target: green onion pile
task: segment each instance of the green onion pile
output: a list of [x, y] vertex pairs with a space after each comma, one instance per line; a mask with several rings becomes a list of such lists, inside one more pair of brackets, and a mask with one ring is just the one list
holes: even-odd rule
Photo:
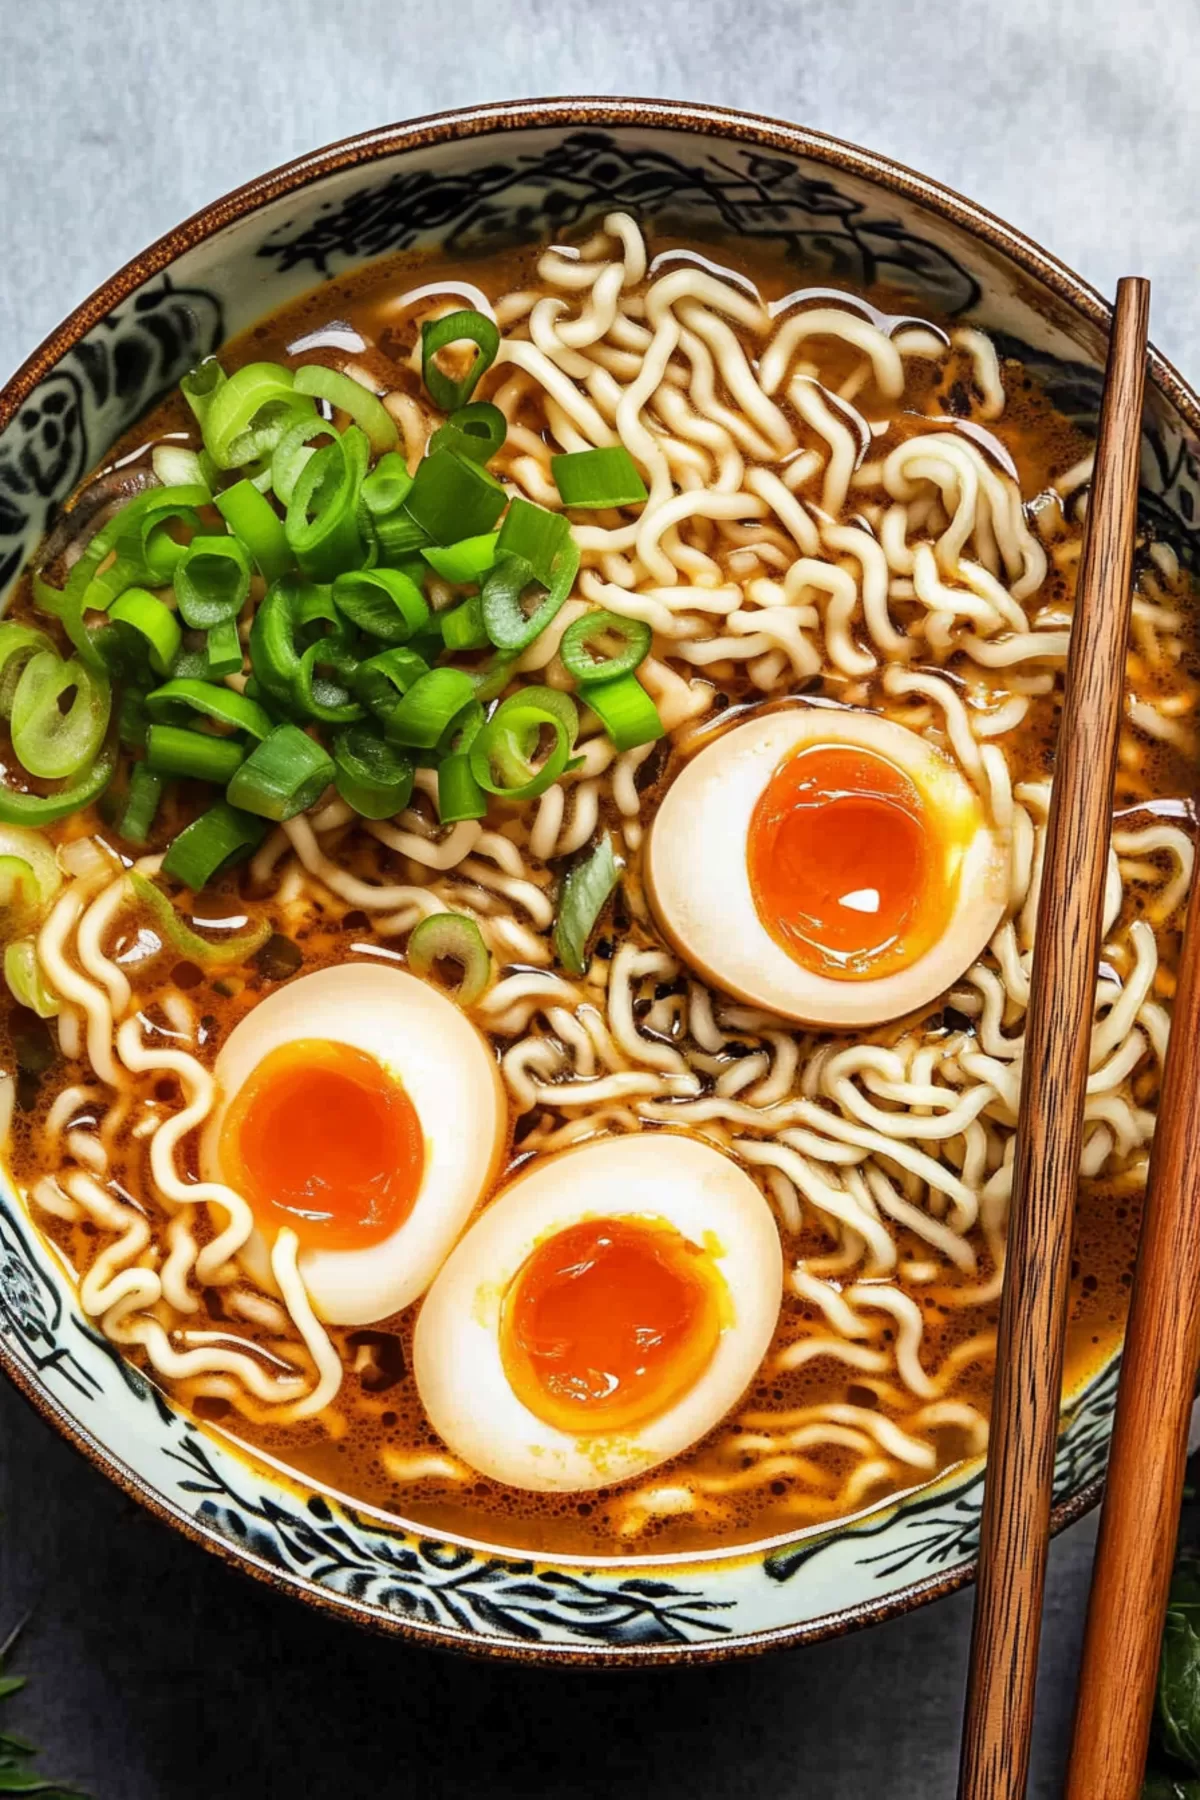
[[[207, 804], [167, 847], [164, 872], [198, 890], [257, 847], [268, 828], [312, 806], [330, 786], [364, 819], [386, 819], [407, 806], [418, 766], [436, 769], [438, 811], [443, 824], [484, 817], [491, 795], [513, 803], [536, 798], [574, 765], [580, 704], [567, 693], [541, 685], [509, 686], [515, 663], [556, 616], [572, 589], [580, 559], [568, 518], [511, 493], [487, 468], [507, 437], [503, 413], [471, 395], [499, 349], [496, 325], [477, 311], [460, 311], [423, 326], [422, 367], [426, 390], [447, 416], [411, 475], [389, 410], [357, 381], [321, 365], [248, 364], [228, 376], [216, 360], [204, 361], [181, 385], [203, 439], [199, 451], [165, 443], [153, 453], [158, 484], [136, 495], [94, 535], [60, 587], [35, 573], [34, 605], [58, 621], [71, 650], [64, 656], [46, 633], [19, 623], [0, 624], [0, 711], [26, 786], [0, 783], [0, 824], [41, 827], [90, 804], [110, 785], [124, 748], [128, 775], [114, 824], [128, 844], [146, 845], [171, 782], [202, 782], [212, 790]], [[621, 752], [661, 737], [664, 725], [636, 672], [651, 646], [647, 625], [596, 609], [567, 628], [559, 654], [579, 693]], [[647, 493], [628, 451], [616, 447], [555, 456], [551, 470], [566, 508], [637, 505]], [[563, 947], [578, 962], [583, 911], [594, 919], [617, 874], [607, 841]], [[467, 373], [453, 379], [436, 360], [440, 351], [470, 343], [476, 351]], [[425, 592], [431, 570], [457, 591], [453, 604], [435, 613]]]

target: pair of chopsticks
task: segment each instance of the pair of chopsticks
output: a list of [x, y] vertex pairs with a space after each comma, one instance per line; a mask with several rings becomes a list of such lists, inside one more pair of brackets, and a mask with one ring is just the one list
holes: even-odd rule
[[[1131, 600], [1149, 293], [1147, 281], [1127, 277], [1118, 286], [1064, 695], [1033, 960], [976, 1598], [958, 1800], [1021, 1800], [1026, 1790], [1061, 1389], [1071, 1249]], [[1188, 1420], [1200, 1347], [1200, 1121], [1194, 1109], [1200, 1070], [1200, 885], [1193, 883], [1131, 1304], [1079, 1685], [1066, 1800], [1135, 1800], [1141, 1788], [1183, 1480]]]

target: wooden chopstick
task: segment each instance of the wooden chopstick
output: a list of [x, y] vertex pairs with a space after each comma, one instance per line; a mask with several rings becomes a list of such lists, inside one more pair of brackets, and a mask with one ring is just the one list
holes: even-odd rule
[[1020, 1800], [1026, 1788], [1061, 1390], [1072, 1234], [1099, 953], [1117, 743], [1124, 691], [1146, 353], [1149, 283], [1126, 277], [1118, 285], [1071, 638], [1044, 858], [1029, 1002], [981, 1533], [980, 1557], [959, 1779], [959, 1800]]
[[1200, 1350], [1200, 938], [1200, 879], [1193, 878], [1127, 1328], [1102, 1516], [1094, 1562], [1066, 1800], [1132, 1800], [1141, 1792], [1159, 1655], [1184, 1479], [1188, 1427]]

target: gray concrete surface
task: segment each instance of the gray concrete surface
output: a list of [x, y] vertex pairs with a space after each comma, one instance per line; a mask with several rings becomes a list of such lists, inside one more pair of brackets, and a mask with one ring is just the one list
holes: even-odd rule
[[[878, 148], [959, 187], [1036, 236], [1106, 290], [1127, 269], [1154, 277], [1154, 338], [1193, 379], [1200, 375], [1200, 224], [1194, 204], [1200, 145], [1200, 9], [1193, 0], [732, 0], [501, 0], [415, 5], [412, 0], [106, 0], [0, 0], [0, 372], [7, 373], [80, 297], [151, 238], [230, 186], [309, 147], [388, 120], [486, 99], [577, 91], [710, 99], [789, 117]], [[631, 1675], [553, 1674], [463, 1663], [366, 1638], [265, 1593], [176, 1540], [108, 1486], [0, 1386], [0, 1626], [31, 1612], [19, 1662], [35, 1679], [9, 1710], [54, 1765], [100, 1800], [369, 1800], [386, 1795], [599, 1797], [935, 1800], [952, 1795], [970, 1606], [965, 1595], [836, 1643], [724, 1668]], [[1063, 1537], [1052, 1554], [1032, 1795], [1047, 1800], [1058, 1793], [1093, 1529], [1089, 1521]]]

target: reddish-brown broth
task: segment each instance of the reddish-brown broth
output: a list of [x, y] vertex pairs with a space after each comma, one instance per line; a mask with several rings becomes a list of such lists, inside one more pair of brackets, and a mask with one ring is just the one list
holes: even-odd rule
[[[365, 1375], [350, 1374], [336, 1403], [333, 1431], [322, 1421], [280, 1428], [249, 1423], [225, 1401], [199, 1399], [194, 1410], [207, 1423], [333, 1490], [431, 1529], [536, 1550], [595, 1555], [613, 1551], [615, 1516], [608, 1493], [536, 1497], [480, 1478], [464, 1489], [427, 1483], [402, 1488], [388, 1478], [378, 1457], [383, 1443], [408, 1452], [436, 1446], [409, 1373], [415, 1309], [369, 1333], [333, 1331], [349, 1369], [363, 1361]], [[1112, 1353], [1123, 1323], [1140, 1207], [1137, 1182], [1081, 1185], [1073, 1266], [1067, 1384], [1074, 1389]], [[254, 328], [222, 353], [226, 366], [282, 353], [289, 340], [333, 318], [347, 318], [377, 342], [381, 352], [402, 364], [414, 341], [411, 324], [398, 331], [387, 319], [387, 298], [416, 279], [412, 257], [375, 265], [364, 275], [330, 283]], [[1087, 446], [1028, 379], [1010, 366], [1005, 372], [1010, 406], [994, 429], [1016, 458], [1027, 495], [1077, 460]], [[160, 981], [184, 987], [203, 1020], [203, 1055], [213, 1056], [238, 1020], [275, 985], [268, 956], [254, 966], [214, 981], [190, 964], [160, 970]], [[18, 1179], [29, 1181], [45, 1170], [38, 1133], [53, 1094], [89, 1073], [59, 1061], [20, 1079], [12, 1161]], [[756, 1408], [787, 1409], [833, 1398], [875, 1403], [844, 1367], [820, 1360], [784, 1376], [762, 1374], [746, 1402]], [[307, 970], [353, 957], [390, 954], [362, 916], [325, 917], [318, 903], [306, 927], [292, 934]], [[1138, 768], [1122, 767], [1115, 796], [1118, 810], [1191, 792], [1191, 771], [1177, 752], [1161, 747]], [[748, 1493], [734, 1521], [716, 1533], [719, 1542], [749, 1541], [796, 1529], [797, 1518], [783, 1507], [785, 1484]], [[925, 1312], [927, 1346], [936, 1359], [994, 1322], [994, 1308], [952, 1309], [928, 1290], [918, 1295]], [[1056, 713], [1053, 698], [1036, 702], [1025, 727], [1016, 779], [1045, 774], [1049, 766]], [[31, 1040], [52, 1051], [49, 1032], [6, 1000], [0, 1026], [0, 1066], [28, 1065]], [[684, 1518], [660, 1520], [628, 1550], [679, 1551], [713, 1546], [713, 1528]], [[117, 455], [191, 424], [181, 401], [173, 398], [129, 435]], [[753, 275], [768, 298], [799, 284], [796, 270], [756, 263], [725, 245], [721, 259]], [[486, 278], [494, 293], [532, 280], [532, 252], [490, 261]], [[73, 1268], [86, 1267], [94, 1228], [50, 1222], [50, 1230]], [[978, 1362], [964, 1367], [952, 1392], [987, 1410], [991, 1368]], [[131, 1144], [119, 1177], [134, 1197], [148, 1188], [142, 1152]], [[790, 1333], [803, 1328], [809, 1309], [796, 1298], [783, 1302]], [[209, 909], [265, 910], [239, 898], [236, 882]], [[943, 1467], [962, 1455], [962, 1446], [951, 1429], [942, 1436]], [[1159, 996], [1170, 997], [1173, 959], [1168, 950], [1160, 967]], [[1052, 573], [1045, 596], [1069, 602], [1069, 583]], [[891, 312], [912, 309], [910, 295], [873, 296]], [[69, 835], [104, 827], [98, 816], [85, 817], [63, 828]], [[819, 1247], [813, 1230], [787, 1246], [792, 1255]], [[814, 1455], [833, 1471], [846, 1453], [829, 1448]], [[704, 1467], [703, 1444], [677, 1466]], [[1154, 1080], [1151, 1076], [1140, 1103], [1154, 1105]], [[179, 821], [168, 814], [161, 830], [169, 836]], [[478, 282], [478, 266], [454, 271]], [[521, 1156], [519, 1142], [509, 1157], [509, 1170]], [[431, 278], [434, 268], [421, 261], [421, 278]], [[954, 394], [946, 391], [947, 410], [957, 410]], [[913, 430], [929, 423], [914, 413]]]

